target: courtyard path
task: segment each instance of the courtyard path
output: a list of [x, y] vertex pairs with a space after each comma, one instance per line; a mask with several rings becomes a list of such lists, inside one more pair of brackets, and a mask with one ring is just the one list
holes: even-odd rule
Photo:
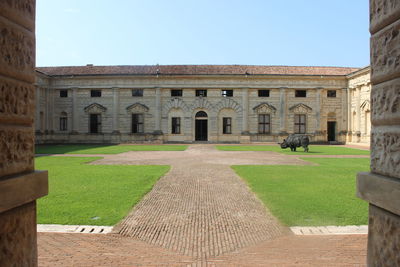
[[[273, 239], [284, 234], [289, 234], [289, 230], [281, 225], [268, 211], [260, 201], [248, 188], [229, 166], [234, 161], [248, 163], [246, 158], [231, 158], [232, 154], [215, 150], [213, 146], [205, 145], [194, 145], [184, 152], [178, 152], [182, 157], [173, 157], [172, 162], [167, 156], [168, 162], [142, 158], [140, 161], [144, 160], [172, 165], [170, 172], [159, 180], [154, 187], [122, 222], [115, 228], [115, 232], [124, 236], [128, 236], [190, 256], [202, 259], [206, 259], [212, 256], [216, 256], [267, 240]], [[116, 163], [116, 158], [100, 160], [96, 164]], [[125, 153], [124, 162], [138, 161], [129, 157], [129, 153]], [[289, 163], [296, 164], [304, 163], [295, 159]]]

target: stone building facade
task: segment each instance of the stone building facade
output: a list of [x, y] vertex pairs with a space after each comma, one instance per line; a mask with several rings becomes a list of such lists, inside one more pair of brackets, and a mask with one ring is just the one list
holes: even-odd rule
[[370, 72], [369, 67], [363, 69], [328, 67], [252, 66], [232, 65], [202, 65], [110, 66], [98, 66], [89, 65], [72, 67], [47, 67], [37, 68], [36, 118], [36, 143], [119, 143], [142, 142], [180, 142], [189, 143], [197, 141], [205, 141], [217, 143], [279, 142], [290, 133], [303, 133], [309, 135], [312, 142], [369, 142], [370, 123], [369, 110]]

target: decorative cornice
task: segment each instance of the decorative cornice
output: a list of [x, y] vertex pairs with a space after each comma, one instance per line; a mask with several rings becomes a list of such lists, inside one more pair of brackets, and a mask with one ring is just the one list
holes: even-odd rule
[[89, 112], [97, 109], [97, 110], [101, 112], [104, 112], [108, 109], [100, 104], [97, 103], [93, 103], [84, 108], [85, 113], [86, 112]]
[[137, 102], [137, 103], [132, 104], [127, 107], [126, 110], [129, 111], [136, 110], [146, 112], [150, 111], [149, 110], [149, 108], [145, 105]]

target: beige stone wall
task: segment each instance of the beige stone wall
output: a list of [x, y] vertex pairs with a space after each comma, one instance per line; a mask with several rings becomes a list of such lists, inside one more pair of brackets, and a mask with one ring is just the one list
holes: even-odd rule
[[[337, 121], [336, 132], [336, 140], [343, 142], [342, 133], [347, 132], [347, 124], [343, 115], [343, 101], [346, 101], [343, 88], [347, 88], [347, 80], [345, 76], [322, 77], [308, 76], [250, 77], [194, 77], [155, 77], [151, 76], [135, 77], [89, 77], [47, 78], [40, 74], [37, 83], [38, 97], [36, 101], [38, 106], [36, 130], [38, 142], [136, 142], [140, 141], [191, 142], [195, 141], [195, 113], [201, 110], [208, 114], [208, 142], [271, 141], [279, 141], [289, 134], [294, 132], [294, 115], [303, 113], [307, 115], [306, 132], [313, 141], [327, 141], [327, 121]], [[131, 113], [143, 113], [145, 117], [144, 134], [131, 134]], [[271, 114], [271, 134], [258, 134], [258, 114]], [[101, 134], [89, 134], [89, 113], [100, 113], [102, 119]], [[181, 134], [171, 134], [171, 118], [177, 115], [181, 116]], [[222, 134], [222, 117], [232, 117], [232, 134]], [[67, 114], [68, 120], [68, 131], [59, 131], [59, 116]], [[90, 89], [102, 89], [102, 97], [98, 98], [90, 97]], [[183, 89], [183, 97], [171, 97], [170, 89]], [[207, 97], [195, 97], [195, 89], [207, 89]], [[307, 97], [302, 98], [295, 97], [295, 89], [307, 90]], [[224, 89], [230, 89], [234, 92], [233, 97], [222, 97], [220, 91]], [[143, 89], [143, 97], [132, 97], [131, 89]], [[258, 89], [270, 90], [270, 97], [258, 97]], [[336, 98], [327, 98], [327, 90], [336, 90], [337, 94]], [[68, 90], [68, 98], [59, 98], [59, 90]], [[137, 103], [134, 108], [126, 109]], [[160, 130], [163, 134], [159, 135]]]

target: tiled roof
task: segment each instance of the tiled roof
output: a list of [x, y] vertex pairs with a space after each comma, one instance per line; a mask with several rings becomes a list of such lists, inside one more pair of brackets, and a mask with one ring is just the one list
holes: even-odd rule
[[250, 75], [346, 75], [355, 71], [359, 70], [359, 68], [340, 67], [325, 67], [303, 66], [266, 66], [244, 65], [132, 65], [110, 66], [98, 66], [89, 65], [85, 66], [46, 67], [36, 67], [38, 71], [51, 76], [91, 75], [154, 75], [158, 74], [163, 75], [241, 75], [247, 74]]

